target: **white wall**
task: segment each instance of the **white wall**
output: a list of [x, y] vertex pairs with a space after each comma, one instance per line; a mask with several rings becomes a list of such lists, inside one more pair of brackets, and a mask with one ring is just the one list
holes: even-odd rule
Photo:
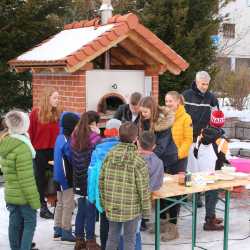
[[235, 0], [226, 5], [225, 7], [220, 9], [219, 15], [224, 17], [227, 13], [229, 14], [225, 21], [226, 22], [236, 24], [235, 28], [236, 36], [234, 39], [224, 39], [222, 33], [220, 33], [220, 42], [218, 50], [218, 54], [222, 56], [242, 58], [250, 58], [250, 0]]
[[[117, 93], [123, 96], [126, 101], [128, 101], [131, 94], [136, 91], [141, 93], [144, 95], [149, 95], [151, 90], [151, 79], [148, 77], [145, 78], [144, 71], [134, 70], [91, 70], [86, 72], [86, 110], [97, 110], [97, 105], [101, 98], [102, 97], [110, 92]], [[115, 83], [117, 86], [117, 90], [112, 87]]]

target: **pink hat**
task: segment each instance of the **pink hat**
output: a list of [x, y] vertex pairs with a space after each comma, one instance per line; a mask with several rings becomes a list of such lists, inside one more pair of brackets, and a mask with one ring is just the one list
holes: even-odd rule
[[213, 111], [212, 111], [210, 119], [210, 126], [220, 128], [224, 126], [225, 120], [224, 113], [220, 110], [215, 110]]

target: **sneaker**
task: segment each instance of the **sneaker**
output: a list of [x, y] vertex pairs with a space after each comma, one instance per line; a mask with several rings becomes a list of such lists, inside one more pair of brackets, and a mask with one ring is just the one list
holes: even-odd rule
[[87, 240], [86, 243], [86, 250], [101, 250], [101, 249], [100, 245], [97, 244], [96, 239], [91, 239], [93, 240]]
[[76, 238], [73, 236], [71, 228], [70, 230], [68, 230], [62, 229], [62, 232], [61, 241], [67, 242], [71, 243], [76, 241]]
[[54, 227], [54, 236], [53, 237], [55, 241], [60, 240], [60, 239], [62, 236], [62, 229], [59, 227]]
[[32, 242], [31, 246], [31, 250], [40, 250], [36, 247], [36, 243], [34, 242]]

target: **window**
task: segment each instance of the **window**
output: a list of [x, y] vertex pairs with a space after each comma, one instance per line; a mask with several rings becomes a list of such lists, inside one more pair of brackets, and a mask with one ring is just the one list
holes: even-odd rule
[[224, 23], [223, 26], [223, 37], [226, 38], [235, 38], [235, 24], [228, 23]]

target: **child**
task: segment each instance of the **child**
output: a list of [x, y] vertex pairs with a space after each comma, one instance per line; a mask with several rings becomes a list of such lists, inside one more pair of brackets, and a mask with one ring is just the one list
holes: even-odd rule
[[70, 161], [70, 137], [76, 125], [79, 120], [79, 116], [73, 113], [66, 112], [62, 114], [60, 121], [60, 134], [58, 135], [54, 149], [54, 180], [58, 185], [57, 198], [57, 202], [54, 219], [54, 239], [59, 239], [61, 236], [61, 240], [64, 241], [74, 242], [75, 238], [72, 234], [72, 230], [71, 225], [72, 215], [74, 208], [74, 201], [72, 173], [73, 171]]
[[[213, 172], [216, 170], [220, 170], [224, 163], [229, 163], [226, 159], [226, 155], [228, 152], [228, 143], [224, 137], [224, 130], [222, 129], [225, 120], [223, 112], [219, 110], [216, 110], [211, 113], [210, 125], [202, 131], [201, 135], [197, 139], [196, 145], [194, 149], [194, 155], [197, 160], [197, 166], [199, 167], [199, 171], [204, 172]], [[223, 225], [221, 225], [222, 219], [216, 217], [215, 210], [216, 204], [218, 200], [218, 190], [213, 190], [205, 192], [205, 205], [206, 211], [205, 222], [203, 228], [206, 231], [220, 231], [224, 229]]]
[[159, 158], [153, 151], [155, 147], [156, 138], [153, 132], [151, 131], [143, 131], [139, 138], [139, 152], [147, 163], [149, 171], [150, 188], [150, 192], [156, 191], [157, 190], [161, 187], [163, 183], [164, 173], [164, 169], [163, 162]]
[[144, 160], [140, 156], [137, 151], [137, 147], [134, 144], [137, 138], [138, 132], [137, 126], [130, 122], [126, 122], [120, 126], [119, 132], [120, 142], [114, 149], [112, 149], [105, 159], [101, 171], [100, 180], [100, 185], [101, 203], [105, 210], [109, 223], [109, 229], [108, 240], [106, 250], [116, 250], [119, 244], [122, 226], [124, 230], [124, 250], [129, 250], [134, 249], [135, 245], [136, 230], [141, 216], [144, 218], [149, 218], [151, 205], [149, 187], [149, 178], [147, 166]]
[[[78, 198], [78, 207], [77, 214], [75, 222], [75, 231], [76, 239], [75, 250], [89, 249], [94, 250], [99, 250], [100, 246], [96, 243], [95, 234], [96, 210], [95, 205], [90, 203], [87, 199], [87, 188], [88, 170], [91, 158], [92, 153], [96, 145], [96, 144], [100, 142], [101, 138], [99, 134], [100, 132], [97, 126], [100, 118], [97, 112], [93, 111], [83, 113], [78, 124], [71, 136], [71, 160], [73, 168], [73, 182], [74, 192], [81, 198]], [[85, 232], [86, 234], [86, 243], [85, 240]]]
[[14, 250], [18, 249], [23, 250], [31, 249], [34, 233], [36, 226], [36, 210], [40, 207], [39, 194], [37, 190], [33, 169], [32, 161], [35, 157], [35, 151], [31, 144], [30, 140], [27, 134], [29, 126], [29, 118], [26, 113], [14, 110], [6, 114], [5, 120], [9, 132], [0, 140], [0, 163], [2, 166], [5, 182], [5, 200], [7, 204], [7, 207], [10, 213], [9, 218], [9, 236], [10, 248]]
[[[150, 188], [150, 192], [152, 192], [158, 190], [161, 186], [163, 182], [164, 174], [164, 168], [163, 163], [153, 151], [155, 147], [156, 138], [153, 132], [151, 131], [143, 131], [139, 138], [139, 145], [138, 143], [139, 152], [147, 163], [149, 171]], [[145, 231], [148, 227], [147, 228], [146, 220], [142, 219], [141, 226], [141, 231]]]
[[106, 124], [106, 128], [104, 131], [104, 136], [107, 138], [102, 139], [101, 143], [97, 145], [92, 155], [90, 164], [88, 172], [88, 200], [92, 203], [94, 203], [96, 207], [101, 214], [100, 221], [100, 230], [101, 250], [105, 250], [108, 236], [109, 226], [105, 213], [100, 203], [99, 179], [100, 174], [103, 162], [106, 156], [111, 149], [119, 143], [119, 129], [121, 125], [121, 121], [117, 119], [110, 119]]

